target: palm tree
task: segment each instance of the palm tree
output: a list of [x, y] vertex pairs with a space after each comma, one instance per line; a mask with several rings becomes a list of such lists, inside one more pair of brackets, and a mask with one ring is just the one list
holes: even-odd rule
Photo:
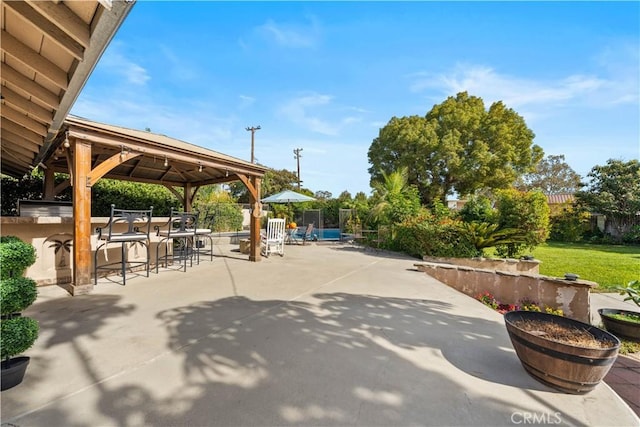
[[404, 167], [389, 174], [381, 170], [382, 181], [372, 183], [374, 192], [373, 198], [376, 202], [370, 212], [370, 218], [375, 222], [388, 224], [394, 222], [398, 222], [408, 216], [415, 215], [420, 207], [419, 197], [415, 188], [408, 184], [408, 168]]

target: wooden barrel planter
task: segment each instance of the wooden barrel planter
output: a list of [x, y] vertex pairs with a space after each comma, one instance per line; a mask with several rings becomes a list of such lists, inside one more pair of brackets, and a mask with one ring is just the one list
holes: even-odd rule
[[617, 336], [631, 339], [636, 341], [640, 341], [640, 323], [617, 317], [613, 317], [616, 315], [623, 315], [640, 317], [640, 313], [638, 312], [625, 310], [604, 308], [598, 310], [605, 328], [608, 331]]
[[[564, 392], [575, 394], [581, 394], [593, 390], [601, 381], [609, 371], [617, 357], [620, 345], [619, 339], [608, 332], [588, 324], [560, 316], [537, 312], [523, 311], [511, 311], [504, 315], [507, 330], [513, 346], [525, 370], [538, 381]], [[543, 334], [537, 331], [527, 331], [515, 325], [521, 321], [551, 322], [555, 326], [566, 328], [570, 331], [581, 330], [587, 332], [597, 341], [602, 344], [602, 348], [594, 348], [560, 342], [546, 338]]]

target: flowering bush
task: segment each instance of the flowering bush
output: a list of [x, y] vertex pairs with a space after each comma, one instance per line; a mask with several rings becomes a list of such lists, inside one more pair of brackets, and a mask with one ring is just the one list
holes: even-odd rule
[[512, 304], [506, 304], [502, 303], [498, 305], [497, 310], [499, 312], [502, 314], [506, 313], [507, 312], [518, 310], [520, 308], [516, 305]]
[[546, 307], [545, 310], [546, 313], [560, 316], [564, 316], [563, 310], [561, 309], [554, 309], [551, 307]]
[[[528, 298], [524, 298], [519, 301], [519, 305], [503, 303], [498, 302], [492, 294], [488, 292], [484, 292], [477, 295], [475, 298], [484, 304], [503, 314], [507, 312], [519, 310], [538, 312], [542, 312], [542, 309], [538, 303]], [[555, 315], [564, 316], [563, 309], [555, 309], [551, 307], [545, 307], [544, 312]]]
[[476, 298], [484, 304], [494, 309], [498, 309], [499, 304], [498, 303], [492, 294], [488, 292], [484, 292], [484, 293], [477, 295]]
[[525, 311], [540, 312], [541, 312], [541, 309], [537, 302], [534, 301], [527, 298], [524, 298], [520, 300], [520, 309]]

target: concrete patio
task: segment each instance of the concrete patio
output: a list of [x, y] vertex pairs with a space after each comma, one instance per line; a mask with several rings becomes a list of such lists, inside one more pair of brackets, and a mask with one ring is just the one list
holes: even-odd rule
[[394, 425], [480, 425], [549, 424], [603, 426], [639, 426], [640, 420], [629, 407], [605, 382], [586, 395], [566, 395], [540, 384], [524, 371], [511, 346], [501, 314], [413, 269], [415, 259], [338, 244], [313, 244], [287, 247], [285, 257], [274, 256], [252, 264], [231, 245], [218, 245], [216, 258], [183, 271], [161, 271], [148, 277], [127, 275], [127, 287], [102, 278], [91, 294], [70, 298], [57, 285], [40, 289], [38, 301], [26, 312], [40, 321], [41, 331], [35, 346], [26, 353], [32, 358], [24, 383], [2, 393], [2, 426], [173, 426]]

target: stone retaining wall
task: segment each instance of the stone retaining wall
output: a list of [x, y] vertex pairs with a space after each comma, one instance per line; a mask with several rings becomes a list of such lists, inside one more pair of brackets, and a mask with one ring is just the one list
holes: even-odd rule
[[503, 271], [517, 272], [533, 274], [538, 274], [541, 261], [537, 260], [525, 260], [493, 258], [460, 258], [434, 257], [424, 256], [423, 260], [427, 262], [442, 264], [442, 263], [484, 269]]
[[580, 280], [573, 281], [534, 274], [475, 268], [461, 265], [428, 262], [415, 265], [419, 271], [423, 271], [438, 280], [472, 297], [485, 292], [491, 293], [500, 303], [511, 304], [518, 304], [524, 297], [540, 304], [542, 308], [549, 307], [563, 310], [565, 316], [586, 323], [590, 323], [590, 301], [589, 297], [591, 288], [596, 287], [597, 283]]

